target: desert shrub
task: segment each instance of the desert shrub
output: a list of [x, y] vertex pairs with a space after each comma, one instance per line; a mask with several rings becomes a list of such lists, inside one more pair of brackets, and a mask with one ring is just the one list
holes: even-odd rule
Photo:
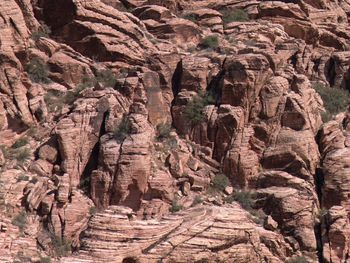
[[17, 258], [20, 260], [18, 261], [17, 260], [15, 261], [14, 262], [21, 262], [19, 263], [28, 262], [32, 262], [31, 259], [31, 257], [25, 255], [23, 251], [19, 251], [18, 253], [17, 251]]
[[234, 10], [224, 9], [226, 10], [222, 10], [221, 12], [223, 16], [222, 18], [224, 23], [225, 24], [233, 22], [244, 22], [249, 21], [249, 17], [246, 11], [242, 9], [232, 9]]
[[51, 239], [55, 254], [58, 257], [63, 257], [68, 255], [71, 251], [71, 243], [68, 241], [57, 236], [53, 235], [51, 235]]
[[19, 139], [10, 147], [14, 149], [20, 148], [28, 144], [29, 142], [29, 141], [27, 137], [23, 137]]
[[79, 188], [83, 190], [83, 192], [88, 193], [90, 188], [91, 181], [91, 177], [89, 176], [81, 176], [79, 186]]
[[304, 256], [298, 256], [294, 258], [287, 261], [287, 263], [308, 263], [308, 262]]
[[217, 190], [222, 191], [230, 184], [229, 179], [223, 174], [216, 174], [212, 181], [213, 188]]
[[328, 214], [329, 210], [325, 208], [321, 208], [318, 212], [318, 216], [320, 219], [326, 215]]
[[40, 259], [40, 263], [51, 263], [51, 258], [49, 257], [41, 257]]
[[128, 116], [124, 116], [123, 118], [117, 127], [117, 128], [114, 133], [114, 137], [117, 141], [121, 143], [127, 136], [129, 133], [130, 135], [131, 127], [130, 122], [127, 117]]
[[35, 41], [39, 40], [42, 37], [49, 37], [51, 30], [49, 26], [48, 26], [43, 22], [41, 22], [41, 24], [37, 30], [33, 32], [32, 33], [30, 37]]
[[329, 121], [332, 117], [334, 115], [346, 110], [347, 107], [350, 103], [350, 95], [348, 91], [338, 88], [332, 88], [328, 86], [324, 85], [320, 83], [315, 83], [313, 86], [314, 88], [322, 98], [326, 112], [323, 113], [322, 116], [323, 121], [325, 122]]
[[200, 44], [203, 48], [207, 48], [210, 49], [208, 48], [214, 49], [218, 47], [219, 45], [218, 37], [215, 35], [211, 35], [209, 36], [208, 36], [202, 39]]
[[203, 200], [201, 196], [197, 195], [194, 199], [191, 205], [192, 207], [197, 205], [203, 203]]
[[29, 182], [35, 184], [38, 182], [38, 178], [37, 177], [33, 177]]
[[203, 111], [206, 106], [213, 102], [213, 99], [211, 95], [202, 93], [197, 94], [199, 95], [194, 96], [190, 102], [186, 105], [186, 107], [184, 111], [184, 115], [190, 120], [191, 124], [195, 125], [200, 123], [204, 120], [204, 116]]
[[198, 15], [194, 14], [186, 14], [181, 18], [183, 18], [192, 22], [197, 23], [199, 19]]
[[86, 88], [94, 87], [97, 81], [95, 77], [93, 75], [92, 77], [88, 75], [84, 75], [81, 80], [79, 84], [78, 84], [76, 88], [79, 92], [85, 89]]
[[242, 208], [249, 212], [251, 216], [250, 217], [254, 222], [258, 224], [262, 224], [266, 216], [264, 212], [262, 210], [258, 210], [254, 208], [254, 205], [256, 197], [256, 193], [251, 192], [249, 191], [248, 191], [241, 190], [237, 191], [233, 194], [225, 199], [225, 201], [231, 203], [234, 201], [238, 202], [240, 204]]
[[111, 70], [107, 69], [106, 70], [102, 70], [97, 72], [95, 77], [90, 77], [86, 75], [82, 78], [81, 82], [77, 85], [75, 89], [67, 91], [63, 98], [64, 99], [59, 100], [60, 105], [65, 104], [70, 105], [74, 103], [81, 95], [81, 93], [84, 89], [94, 87], [98, 81], [99, 82], [101, 83], [105, 86], [112, 87], [114, 87], [117, 81], [115, 76], [113, 72]]
[[161, 141], [165, 139], [169, 138], [169, 137], [171, 130], [171, 125], [168, 123], [160, 123], [162, 124], [158, 124], [156, 128], [157, 132], [156, 137], [158, 141]]
[[72, 105], [80, 96], [80, 91], [81, 91], [78, 86], [76, 89], [67, 91], [63, 98], [63, 104]]
[[174, 213], [179, 211], [182, 210], [183, 206], [179, 204], [178, 205], [178, 200], [175, 198], [172, 202], [171, 206], [169, 210], [170, 210], [170, 212]]
[[6, 160], [7, 159], [11, 159], [11, 155], [12, 149], [10, 149], [7, 147], [3, 145], [2, 146], [1, 144], [0, 149], [2, 152]]
[[44, 99], [45, 102], [48, 108], [49, 112], [60, 111], [63, 107], [65, 105], [72, 105], [80, 96], [81, 91], [89, 87], [93, 87], [96, 83], [96, 79], [93, 77], [91, 78], [87, 76], [84, 76], [81, 81], [76, 87], [75, 89], [69, 90], [64, 94], [62, 94], [62, 92], [54, 90], [50, 90], [45, 94]]
[[49, 73], [49, 69], [48, 67], [42, 59], [38, 58], [33, 58], [26, 64], [25, 69], [29, 76], [32, 81], [38, 83], [49, 83], [50, 81], [50, 79], [48, 77]]
[[11, 223], [16, 226], [19, 227], [20, 231], [21, 230], [22, 232], [25, 227], [27, 223], [27, 216], [26, 212], [22, 211], [22, 212], [18, 214], [12, 219]]
[[62, 108], [64, 104], [64, 96], [61, 92], [54, 90], [48, 90], [46, 94], [44, 96], [44, 100], [49, 112], [60, 111]]
[[29, 149], [27, 148], [19, 148], [21, 149], [17, 149], [14, 153], [14, 158], [21, 164], [22, 164], [30, 158], [31, 154]]
[[96, 214], [98, 212], [98, 208], [94, 206], [93, 206], [89, 208], [89, 214], [92, 215]]
[[255, 194], [249, 191], [245, 191], [241, 190], [242, 191], [238, 191], [233, 194], [233, 200], [237, 202], [241, 205], [242, 208], [249, 211], [253, 209], [254, 201], [254, 200], [256, 196]]
[[102, 70], [97, 72], [96, 76], [96, 80], [99, 82], [100, 82], [105, 86], [110, 87], [114, 87], [117, 81], [115, 74], [109, 69], [105, 69], [107, 70]]
[[0, 146], [1, 151], [2, 151], [5, 158], [5, 159], [10, 160], [18, 160], [16, 161], [20, 164], [22, 164], [30, 158], [31, 154], [29, 148], [19, 147], [21, 148], [8, 148], [4, 146]]
[[17, 181], [17, 182], [24, 181], [29, 181], [29, 176], [22, 174], [18, 176]]

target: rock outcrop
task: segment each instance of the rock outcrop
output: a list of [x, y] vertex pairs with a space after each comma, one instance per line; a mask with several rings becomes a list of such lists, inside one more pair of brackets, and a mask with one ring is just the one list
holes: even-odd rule
[[350, 2], [318, 0], [282, 1], [165, 0], [59, 0], [23, 1], [6, 0], [0, 5], [0, 262], [38, 262], [49, 256], [53, 262], [285, 262], [300, 260], [304, 262], [349, 262], [349, 215], [350, 209], [348, 180], [349, 114], [345, 108], [349, 102], [349, 26]]

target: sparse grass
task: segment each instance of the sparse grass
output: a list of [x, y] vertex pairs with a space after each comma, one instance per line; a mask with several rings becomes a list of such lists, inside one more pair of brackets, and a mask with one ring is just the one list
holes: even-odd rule
[[49, 69], [45, 62], [41, 59], [36, 57], [32, 59], [26, 64], [25, 69], [29, 76], [32, 81], [38, 83], [42, 83], [46, 84], [50, 82], [51, 81], [48, 77], [49, 73]]
[[199, 94], [193, 97], [191, 101], [187, 104], [185, 109], [184, 111], [184, 115], [188, 118], [192, 125], [195, 125], [200, 123], [204, 120], [204, 116], [203, 111], [205, 107], [213, 102], [213, 99], [211, 95], [202, 93], [199, 93]]
[[207, 49], [213, 49], [218, 48], [219, 44], [219, 41], [217, 36], [215, 35], [211, 35], [206, 37], [201, 40], [200, 46]]
[[231, 9], [226, 9], [221, 11], [222, 15], [223, 15], [222, 19], [225, 25], [226, 24], [233, 22], [244, 22], [249, 21], [249, 17], [246, 11], [242, 9], [237, 9], [229, 10]]
[[312, 86], [318, 93], [321, 97], [324, 103], [324, 105], [326, 112], [323, 113], [322, 116], [323, 121], [326, 122], [328, 121], [335, 115], [346, 110], [350, 103], [350, 95], [348, 91], [341, 89], [336, 87], [332, 88], [320, 83], [316, 83]]
[[50, 33], [51, 33], [51, 29], [45, 23], [41, 21], [38, 30], [37, 30], [33, 32], [32, 33], [30, 37], [35, 41], [39, 40], [42, 37], [49, 37]]
[[172, 202], [171, 206], [169, 210], [171, 211], [169, 212], [175, 213], [183, 209], [183, 206], [179, 204], [178, 205], [178, 200], [175, 198]]
[[158, 141], [162, 141], [169, 138], [169, 135], [171, 131], [171, 125], [168, 123], [160, 123], [162, 124], [158, 124], [156, 128], [157, 132], [156, 137]]
[[129, 120], [128, 120], [127, 116], [124, 116], [118, 126], [114, 133], [114, 138], [120, 143], [126, 138], [128, 134], [130, 134], [131, 129], [131, 125]]
[[20, 148], [28, 144], [29, 143], [29, 139], [26, 137], [21, 137], [23, 138], [20, 138], [10, 147], [14, 149]]
[[287, 261], [287, 263], [308, 263], [307, 259], [303, 256], [298, 256], [294, 258]]
[[51, 258], [49, 257], [41, 257], [40, 259], [40, 263], [51, 263]]
[[223, 191], [230, 183], [228, 177], [223, 174], [217, 174], [213, 179], [212, 183], [214, 188], [215, 189], [219, 191]]
[[11, 223], [16, 226], [19, 227], [20, 230], [23, 231], [27, 223], [27, 216], [26, 212], [23, 211], [17, 215], [12, 219]]
[[63, 257], [68, 255], [71, 251], [71, 244], [70, 242], [59, 237], [54, 235], [51, 236], [52, 243], [56, 257]]

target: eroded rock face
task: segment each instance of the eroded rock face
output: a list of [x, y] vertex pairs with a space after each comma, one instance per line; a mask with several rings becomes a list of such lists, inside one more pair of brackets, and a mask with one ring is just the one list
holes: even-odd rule
[[[221, 261], [234, 260], [235, 262], [258, 261], [264, 258], [273, 262], [283, 262], [290, 251], [290, 246], [276, 233], [266, 230], [261, 227], [256, 227], [254, 223], [247, 218], [247, 214], [237, 204], [229, 207], [216, 207], [200, 206], [178, 214], [165, 217], [159, 221], [150, 220], [146, 222], [132, 219], [134, 213], [129, 209], [112, 206], [103, 213], [96, 214], [90, 222], [82, 247], [84, 251], [89, 251], [98, 263], [110, 258], [114, 262], [121, 262], [127, 258], [133, 259], [142, 262], [155, 262], [161, 260], [182, 262], [206, 260]], [[143, 239], [143, 243], [133, 243], [126, 247], [122, 244], [127, 240], [133, 240], [134, 237]], [[62, 262], [74, 262], [74, 258], [67, 258]], [[105, 235], [101, 236], [100, 228], [104, 229]]]
[[[33, 263], [48, 255], [59, 262], [230, 262], [285, 262], [299, 256], [311, 262], [344, 262], [348, 260], [349, 246], [348, 127], [349, 113], [342, 113], [322, 126], [321, 114], [324, 104], [312, 85], [320, 81], [334, 88], [349, 89], [349, 26], [350, 4], [346, 1], [235, 1], [129, 0], [117, 1], [101, 0], [9, 1], [0, 2], [0, 210], [0, 261], [9, 262], [29, 257]], [[75, 254], [70, 256], [66, 247], [74, 248]], [[197, 103], [190, 113], [189, 106], [197, 99]], [[239, 200], [241, 194], [249, 200]]]

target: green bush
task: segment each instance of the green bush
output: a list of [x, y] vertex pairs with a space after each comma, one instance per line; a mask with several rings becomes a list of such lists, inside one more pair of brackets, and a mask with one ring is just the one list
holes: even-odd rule
[[293, 259], [288, 260], [287, 263], [308, 263], [308, 262], [304, 256], [298, 256]]
[[56, 257], [63, 257], [68, 255], [71, 251], [71, 244], [70, 242], [59, 237], [54, 235], [51, 236], [52, 243]]
[[23, 137], [19, 139], [10, 147], [14, 149], [20, 148], [28, 144], [29, 142], [29, 141], [27, 137]]
[[17, 181], [17, 182], [24, 181], [29, 181], [29, 176], [22, 174], [18, 176]]
[[191, 101], [187, 104], [185, 109], [184, 111], [184, 115], [190, 120], [191, 124], [195, 125], [200, 123], [204, 120], [204, 116], [203, 111], [206, 106], [212, 103], [213, 103], [213, 99], [211, 95], [207, 94], [199, 93], [199, 94], [193, 97]]
[[115, 132], [114, 131], [114, 136], [116, 140], [120, 143], [126, 138], [129, 133], [130, 135], [131, 127], [130, 122], [127, 117], [128, 116], [124, 116], [120, 123], [119, 124]]
[[258, 210], [254, 208], [255, 201], [256, 197], [256, 193], [255, 193], [248, 191], [240, 190], [238, 191], [237, 191], [233, 194], [225, 199], [226, 202], [231, 203], [234, 201], [238, 202], [241, 206], [244, 209], [250, 213], [251, 217], [250, 217], [254, 222], [258, 224], [262, 224], [263, 223], [266, 216], [264, 212], [262, 210]]
[[105, 69], [107, 70], [102, 70], [97, 72], [96, 76], [96, 80], [104, 85], [104, 86], [109, 87], [114, 87], [117, 81], [115, 74], [109, 69]]
[[19, 227], [20, 231], [21, 230], [22, 232], [25, 227], [27, 223], [27, 216], [26, 212], [23, 211], [17, 215], [12, 219], [11, 223], [16, 226]]
[[64, 102], [64, 95], [62, 95], [62, 93], [55, 90], [48, 90], [46, 94], [44, 96], [44, 100], [49, 112], [59, 111], [63, 108]]
[[182, 17], [183, 18], [192, 22], [197, 23], [199, 19], [198, 15], [194, 14], [187, 14]]
[[177, 199], [175, 198], [172, 202], [171, 206], [169, 210], [170, 210], [170, 212], [174, 213], [179, 211], [183, 209], [183, 206], [179, 204], [178, 203]]
[[221, 11], [221, 12], [223, 16], [222, 18], [225, 25], [226, 24], [233, 22], [244, 22], [249, 21], [249, 17], [246, 11], [242, 9], [234, 9], [232, 10], [226, 9]]
[[89, 213], [91, 215], [93, 215], [97, 213], [98, 212], [98, 208], [94, 206], [92, 206], [91, 208], [90, 206]]
[[344, 111], [346, 111], [346, 109], [350, 103], [350, 96], [349, 92], [343, 89], [337, 88], [332, 88], [324, 85], [320, 83], [317, 83], [313, 85], [314, 88], [322, 98], [326, 112], [322, 114], [322, 118], [324, 122], [325, 122], [329, 121], [332, 117], [332, 116]]
[[197, 195], [194, 199], [191, 205], [192, 207], [198, 205], [198, 204], [202, 204], [203, 202], [203, 200], [201, 196]]
[[219, 41], [217, 36], [215, 35], [211, 35], [209, 36], [208, 36], [202, 39], [200, 44], [203, 48], [214, 49], [218, 47], [219, 45]]
[[22, 164], [30, 158], [31, 154], [30, 150], [27, 148], [21, 148], [17, 150], [14, 154], [14, 158], [21, 164]]
[[50, 82], [50, 81], [49, 77], [48, 79], [49, 71], [48, 67], [42, 59], [38, 58], [32, 58], [25, 67], [26, 72], [28, 73], [30, 78], [33, 82], [40, 83], [46, 83], [46, 84]]
[[212, 183], [215, 190], [223, 191], [230, 183], [229, 179], [223, 174], [217, 174], [213, 179]]
[[17, 148], [8, 148], [4, 146], [0, 146], [0, 148], [4, 155], [5, 159], [10, 160], [17, 160], [18, 163], [22, 164], [30, 158], [31, 154], [29, 148], [23, 148], [25, 147]]
[[30, 37], [35, 41], [39, 40], [42, 37], [49, 37], [49, 36], [51, 33], [51, 29], [43, 22], [41, 22], [41, 24], [37, 30], [33, 32], [32, 33]]
[[96, 73], [96, 77], [90, 77], [86, 75], [82, 78], [81, 82], [77, 85], [75, 89], [67, 91], [65, 95], [62, 97], [55, 95], [53, 98], [51, 93], [50, 95], [49, 93], [48, 102], [53, 100], [55, 105], [59, 107], [60, 110], [64, 104], [71, 105], [81, 96], [81, 93], [84, 89], [94, 87], [98, 81], [99, 82], [101, 83], [105, 86], [110, 87], [114, 87], [117, 81], [117, 80], [114, 74], [111, 70], [107, 69], [108, 70], [103, 70], [99, 71]]
[[160, 123], [162, 124], [158, 124], [156, 128], [157, 132], [156, 137], [158, 141], [161, 141], [165, 139], [168, 139], [171, 131], [171, 125], [168, 123]]
[[253, 193], [249, 191], [238, 191], [233, 194], [233, 200], [239, 203], [243, 209], [248, 210], [246, 211], [250, 211], [253, 209], [254, 201], [255, 197], [256, 199], [256, 195]]
[[87, 76], [84, 76], [81, 82], [77, 85], [75, 89], [67, 91], [64, 95], [62, 92], [54, 90], [50, 90], [45, 94], [44, 99], [45, 102], [48, 108], [49, 112], [60, 111], [63, 107], [65, 105], [72, 105], [80, 96], [81, 91], [89, 87], [93, 87], [94, 86], [96, 82], [95, 78], [91, 78]]

